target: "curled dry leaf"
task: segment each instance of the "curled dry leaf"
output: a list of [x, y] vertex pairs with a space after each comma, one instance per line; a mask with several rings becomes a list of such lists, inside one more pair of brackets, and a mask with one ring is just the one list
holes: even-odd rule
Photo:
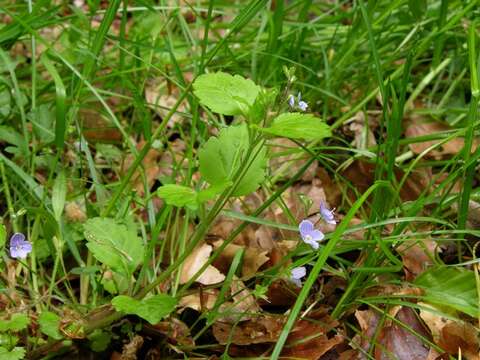
[[472, 325], [466, 322], [459, 320], [458, 321], [447, 318], [441, 315], [439, 310], [431, 305], [423, 303], [418, 303], [421, 307], [420, 316], [430, 330], [433, 337], [434, 342], [440, 346], [444, 350], [453, 356], [457, 355], [461, 349], [462, 356], [469, 360], [480, 360], [480, 343], [479, 338], [480, 332]]
[[[264, 264], [269, 261], [268, 251], [251, 247], [247, 247], [243, 256], [242, 271], [242, 278], [247, 280], [255, 276], [259, 268]], [[241, 250], [244, 246], [233, 244], [228, 244], [214, 263], [214, 266], [224, 273], [228, 272], [233, 259], [236, 253]], [[224, 241], [218, 240], [213, 243], [214, 248], [217, 249], [222, 245]]]
[[214, 289], [210, 289], [206, 290], [199, 289], [198, 292], [182, 297], [179, 302], [179, 306], [181, 309], [180, 313], [183, 309], [188, 308], [201, 312], [213, 309], [218, 297], [218, 290]]
[[[442, 133], [454, 130], [447, 125], [434, 121], [430, 121], [420, 117], [416, 117], [408, 124], [405, 130], [405, 134], [406, 138], [412, 138]], [[430, 151], [426, 156], [432, 158], [440, 159], [444, 156], [449, 155], [455, 155], [459, 153], [464, 146], [464, 140], [458, 136], [451, 140]], [[411, 143], [409, 146], [412, 152], [419, 154], [423, 152], [432, 146], [442, 141], [441, 139], [437, 140], [434, 140]], [[472, 152], [475, 151], [479, 144], [479, 140], [475, 138], [472, 148]]]
[[[205, 244], [201, 244], [195, 248], [192, 252], [186, 259], [183, 264], [180, 276], [180, 283], [183, 284], [189, 281], [208, 261], [212, 250], [212, 246]], [[223, 281], [226, 277], [217, 269], [213, 265], [208, 265], [204, 272], [196, 279], [196, 282], [206, 285], [216, 284]]]

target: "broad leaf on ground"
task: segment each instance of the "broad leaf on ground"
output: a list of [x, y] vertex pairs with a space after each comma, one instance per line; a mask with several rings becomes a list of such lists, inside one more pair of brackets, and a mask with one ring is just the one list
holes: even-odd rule
[[221, 72], [200, 75], [193, 84], [194, 94], [199, 98], [201, 103], [209, 108], [214, 112], [226, 115], [238, 115], [248, 113], [249, 108], [253, 105], [260, 90], [260, 87], [250, 80], [238, 75], [233, 76], [229, 74]]
[[255, 147], [247, 159], [249, 144], [249, 138], [247, 126], [243, 124], [238, 126], [231, 126], [221, 130], [219, 136], [210, 138], [199, 152], [200, 172], [203, 178], [209, 183], [214, 186], [236, 181], [235, 177], [241, 166], [248, 162], [248, 169], [241, 178], [232, 194], [236, 196], [246, 195], [256, 190], [265, 177], [266, 155], [266, 149], [263, 147]]
[[443, 306], [447, 306], [465, 313], [476, 318], [479, 316], [478, 297], [475, 275], [472, 271], [449, 267], [436, 267], [423, 273], [416, 279], [414, 283], [423, 289], [425, 293], [423, 301]]
[[121, 224], [111, 218], [101, 218], [97, 218], [89, 219], [84, 225], [84, 233], [88, 242], [87, 246], [97, 260], [110, 267], [114, 271], [127, 275], [131, 274], [143, 259], [144, 247], [140, 239], [137, 235], [137, 230], [135, 224], [131, 222]]
[[112, 304], [116, 310], [127, 314], [136, 315], [144, 319], [153, 325], [157, 323], [162, 319], [170, 314], [175, 308], [177, 304], [177, 300], [169, 295], [164, 294], [160, 294], [141, 300], [137, 300], [128, 296], [122, 295], [116, 297], [112, 299]]

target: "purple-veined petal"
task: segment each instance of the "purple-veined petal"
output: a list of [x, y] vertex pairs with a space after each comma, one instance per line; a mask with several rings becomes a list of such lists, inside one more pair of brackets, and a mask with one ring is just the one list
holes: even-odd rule
[[311, 221], [307, 220], [303, 220], [299, 225], [299, 231], [303, 239], [305, 240], [305, 237], [311, 233], [314, 229], [314, 225]]
[[296, 280], [303, 278], [306, 274], [306, 268], [304, 267], [296, 267], [291, 270], [291, 278], [294, 279], [298, 279]]
[[313, 241], [319, 242], [323, 240], [325, 236], [320, 230], [319, 230], [316, 229], [311, 231], [310, 235]]
[[10, 247], [14, 247], [19, 245], [25, 242], [25, 238], [24, 234], [20, 233], [15, 233], [11, 236], [10, 241]]

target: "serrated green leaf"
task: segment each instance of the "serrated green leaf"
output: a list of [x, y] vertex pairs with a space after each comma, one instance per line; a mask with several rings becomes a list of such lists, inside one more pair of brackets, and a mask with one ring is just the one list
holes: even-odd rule
[[201, 103], [209, 108], [213, 111], [225, 115], [238, 115], [248, 113], [249, 108], [253, 105], [260, 90], [260, 87], [250, 80], [238, 75], [233, 76], [229, 74], [221, 72], [200, 75], [195, 81], [193, 85], [194, 93], [199, 99]]
[[59, 326], [61, 318], [56, 314], [52, 312], [46, 311], [41, 313], [39, 317], [38, 322], [40, 326], [40, 331], [44, 334], [56, 340], [59, 340], [63, 338], [59, 331]]
[[62, 169], [57, 176], [54, 182], [52, 193], [52, 206], [55, 218], [59, 223], [64, 207], [66, 198], [67, 186], [65, 174]]
[[19, 360], [24, 358], [25, 354], [25, 349], [21, 347], [16, 347], [10, 351], [4, 347], [0, 347], [0, 359], [3, 360]]
[[168, 184], [163, 186], [162, 186], [157, 190], [157, 194], [160, 198], [164, 199], [167, 204], [175, 206], [180, 207], [186, 206], [192, 209], [197, 209], [197, 195], [196, 191], [188, 187], [180, 185], [172, 184]]
[[153, 325], [157, 323], [172, 312], [177, 304], [177, 300], [169, 295], [163, 294], [159, 294], [143, 300], [137, 300], [128, 296], [121, 295], [112, 299], [112, 304], [116, 310], [128, 314], [136, 315], [144, 319]]
[[294, 113], [284, 113], [274, 119], [270, 127], [266, 128], [255, 127], [259, 130], [277, 136], [295, 139], [303, 139], [308, 141], [319, 140], [331, 136], [331, 131], [329, 126], [324, 122], [318, 118], [310, 114]]
[[84, 225], [84, 233], [88, 242], [87, 246], [97, 260], [108, 266], [113, 270], [122, 274], [128, 277], [143, 260], [144, 246], [137, 234], [137, 230], [134, 223], [124, 224], [119, 223], [110, 218], [94, 218], [88, 220]]
[[13, 314], [9, 320], [1, 320], [0, 323], [0, 332], [11, 331], [18, 331], [22, 330], [26, 328], [30, 322], [28, 315], [24, 314], [16, 313], [14, 314]]
[[452, 308], [463, 312], [471, 316], [476, 318], [480, 316], [480, 310], [478, 304], [478, 296], [475, 277], [475, 274], [471, 271], [449, 267], [437, 267], [423, 273], [415, 279], [415, 284], [423, 289], [425, 293], [423, 300], [427, 302], [444, 306], [448, 306]]
[[247, 126], [244, 124], [236, 126], [231, 126], [221, 130], [218, 138], [214, 137], [210, 138], [204, 146], [199, 151], [200, 172], [203, 178], [213, 186], [220, 186], [229, 182], [235, 183], [234, 177], [240, 167], [247, 160], [250, 166], [238, 184], [232, 195], [237, 196], [246, 195], [256, 190], [265, 177], [266, 155], [266, 149], [258, 147], [251, 152], [256, 155], [252, 162], [252, 156], [246, 159], [249, 146], [249, 139]]

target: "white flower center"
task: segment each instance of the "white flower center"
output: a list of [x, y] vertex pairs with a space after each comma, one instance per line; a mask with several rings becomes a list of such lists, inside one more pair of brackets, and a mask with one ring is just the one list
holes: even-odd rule
[[314, 238], [310, 235], [306, 235], [304, 240], [307, 242], [311, 242], [313, 239]]

